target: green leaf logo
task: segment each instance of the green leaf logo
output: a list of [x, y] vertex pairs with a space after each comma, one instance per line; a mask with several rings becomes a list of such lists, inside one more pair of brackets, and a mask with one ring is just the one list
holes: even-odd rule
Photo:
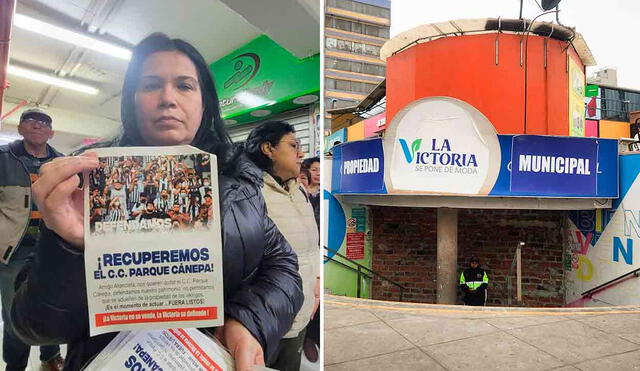
[[421, 143], [422, 139], [421, 138], [413, 141], [411, 148], [412, 159], [413, 158], [418, 149], [419, 150]]
[[414, 140], [412, 144], [410, 149], [405, 139], [399, 138], [399, 141], [405, 157], [407, 163], [412, 163], [413, 160], [415, 155], [416, 151], [419, 150], [422, 139], [418, 139]]

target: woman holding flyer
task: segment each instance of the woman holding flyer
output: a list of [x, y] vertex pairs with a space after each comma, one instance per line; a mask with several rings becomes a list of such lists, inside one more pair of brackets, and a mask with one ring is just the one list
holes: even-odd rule
[[[290, 328], [303, 300], [295, 253], [269, 218], [260, 191], [262, 171], [234, 149], [221, 119], [216, 91], [206, 63], [198, 51], [189, 44], [179, 39], [169, 39], [165, 34], [152, 34], [135, 47], [124, 81], [121, 108], [123, 135], [101, 146], [166, 146], [188, 144], [216, 155], [220, 172], [219, 179], [220, 211], [222, 224], [225, 325], [215, 331], [235, 358], [237, 370], [245, 370], [261, 364], [275, 354], [280, 339]], [[36, 258], [25, 280], [21, 283], [12, 307], [12, 318], [17, 333], [29, 344], [68, 343], [65, 369], [78, 370], [90, 362], [117, 334], [112, 333], [90, 337], [89, 331], [84, 261], [83, 193], [77, 173], [85, 173], [100, 166], [94, 154], [86, 153], [78, 156], [61, 158], [42, 167], [40, 177], [33, 187], [33, 195], [46, 224], [40, 239]]]

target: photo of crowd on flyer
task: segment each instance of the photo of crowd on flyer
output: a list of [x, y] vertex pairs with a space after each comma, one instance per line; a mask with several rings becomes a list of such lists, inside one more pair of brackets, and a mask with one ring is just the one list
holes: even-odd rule
[[213, 201], [211, 183], [210, 156], [206, 154], [172, 156], [168, 155], [150, 156], [111, 156], [99, 158], [99, 167], [91, 172], [89, 176], [90, 230], [92, 234], [98, 234], [116, 232], [124, 232], [201, 229], [210, 227], [213, 216]]

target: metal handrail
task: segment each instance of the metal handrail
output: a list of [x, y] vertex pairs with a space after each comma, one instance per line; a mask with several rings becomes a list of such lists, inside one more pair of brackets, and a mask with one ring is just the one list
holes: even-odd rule
[[[365, 278], [372, 279], [372, 276], [377, 276], [383, 280], [387, 281], [396, 286], [400, 289], [400, 294], [399, 299], [400, 303], [403, 299], [403, 295], [406, 288], [398, 283], [374, 271], [367, 267], [362, 265], [347, 257], [341, 254], [336, 250], [324, 246], [324, 249], [353, 264], [357, 266], [355, 267], [350, 266], [331, 257], [325, 256], [330, 260], [340, 264], [351, 269], [352, 270], [357, 271], [357, 297], [360, 298], [361, 294], [361, 275], [365, 275]], [[366, 270], [369, 274], [361, 271]]]
[[581, 296], [586, 297], [584, 296], [589, 296], [599, 291], [600, 291], [606, 287], [611, 285], [622, 279], [627, 277], [633, 274], [636, 278], [640, 277], [640, 268], [638, 268], [634, 270], [617, 277], [604, 283], [586, 291], [581, 294]]
[[[362, 273], [360, 269], [359, 268], [357, 269], [345, 263], [335, 259], [329, 258], [329, 260], [330, 260], [354, 271], [358, 271], [358, 277], [360, 277], [360, 275], [364, 276], [364, 278], [368, 279], [372, 279], [372, 276], [365, 274], [367, 273]], [[357, 278], [357, 288], [356, 295], [359, 299], [361, 295], [361, 279]]]

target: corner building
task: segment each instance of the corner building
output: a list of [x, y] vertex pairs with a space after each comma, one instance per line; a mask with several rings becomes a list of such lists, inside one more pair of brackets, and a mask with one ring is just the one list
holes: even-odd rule
[[[637, 282], [627, 278], [640, 264], [633, 257], [634, 228], [640, 219], [633, 211], [635, 179], [640, 170], [640, 154], [622, 153], [617, 138], [589, 136], [585, 129], [585, 67], [596, 63], [582, 35], [556, 24], [513, 19], [479, 19], [452, 21], [416, 27], [389, 40], [381, 49], [381, 58], [386, 61], [386, 128], [383, 135], [339, 144], [332, 149], [325, 199], [328, 207], [327, 258], [325, 265], [325, 286], [331, 293], [355, 296], [353, 286], [357, 286], [360, 296], [377, 299], [449, 304], [461, 304], [456, 282], [472, 256], [478, 256], [489, 276], [488, 305], [550, 307], [638, 303]], [[354, 262], [372, 270], [375, 274], [353, 274]], [[368, 166], [375, 158], [381, 166]]]

